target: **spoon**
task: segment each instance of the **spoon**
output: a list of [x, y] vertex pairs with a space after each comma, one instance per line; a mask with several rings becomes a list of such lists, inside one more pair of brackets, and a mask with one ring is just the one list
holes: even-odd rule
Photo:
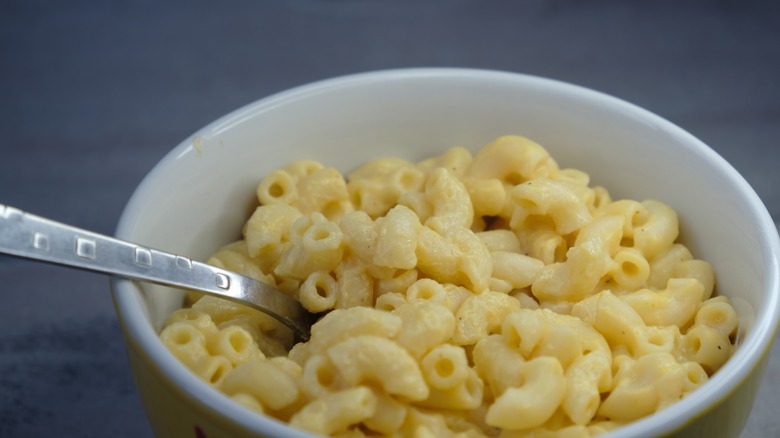
[[194, 290], [249, 306], [270, 315], [292, 330], [297, 341], [307, 342], [314, 317], [291, 296], [275, 288], [249, 277], [184, 257], [81, 229], [31, 214], [10, 206], [0, 204], [0, 253], [113, 275], [134, 280], [146, 281], [178, 288]]

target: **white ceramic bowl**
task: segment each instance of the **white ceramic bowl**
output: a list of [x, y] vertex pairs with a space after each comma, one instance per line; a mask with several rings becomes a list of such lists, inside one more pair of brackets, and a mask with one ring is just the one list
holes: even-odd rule
[[[504, 134], [520, 134], [541, 143], [563, 167], [574, 167], [590, 173], [593, 183], [606, 186], [615, 197], [663, 199], [679, 212], [683, 240], [697, 256], [711, 262], [716, 270], [719, 291], [731, 297], [741, 316], [744, 335], [733, 358], [703, 387], [673, 407], [614, 432], [613, 437], [688, 436], [738, 436], [749, 414], [778, 324], [780, 289], [778, 282], [778, 234], [770, 215], [750, 186], [726, 161], [697, 139], [664, 119], [616, 98], [566, 83], [518, 74], [464, 69], [405, 69], [361, 74], [317, 82], [269, 97], [238, 110], [210, 124], [171, 151], [142, 182], [123, 212], [116, 236], [200, 259], [237, 236], [253, 205], [254, 188], [262, 174], [296, 159], [311, 158], [345, 171], [377, 156], [398, 156], [414, 160], [443, 152], [449, 146], [460, 145], [475, 149]], [[181, 365], [158, 340], [157, 332], [166, 316], [181, 305], [181, 295], [160, 293], [157, 287], [124, 280], [112, 280], [114, 296], [139, 394], [155, 432], [161, 436], [307, 436], [279, 422], [250, 413], [205, 384]]]

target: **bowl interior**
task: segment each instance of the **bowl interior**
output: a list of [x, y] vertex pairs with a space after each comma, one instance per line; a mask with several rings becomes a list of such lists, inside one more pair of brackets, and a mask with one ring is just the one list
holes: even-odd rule
[[[508, 73], [445, 69], [424, 69], [372, 73], [321, 82], [276, 95], [247, 106], [207, 126], [170, 153], [143, 182], [124, 212], [117, 235], [146, 245], [202, 259], [223, 244], [239, 238], [241, 227], [256, 204], [254, 189], [264, 174], [297, 159], [314, 159], [345, 172], [370, 159], [389, 155], [417, 161], [456, 145], [475, 150], [500, 135], [517, 134], [531, 138], [547, 148], [562, 167], [573, 167], [590, 173], [592, 183], [605, 186], [615, 198], [660, 199], [678, 211], [684, 241], [696, 256], [712, 263], [717, 274], [718, 292], [734, 299], [747, 335], [740, 348], [750, 350], [741, 361], [749, 363], [766, 336], [755, 334], [755, 327], [771, 331], [777, 320], [777, 233], [768, 213], [746, 182], [717, 154], [674, 125], [632, 105], [592, 91], [554, 81]], [[117, 291], [118, 310], [140, 344], [159, 353], [155, 360], [170, 360], [155, 346], [155, 332], [168, 314], [181, 305], [181, 294], [161, 294], [157, 287], [121, 281]], [[730, 363], [719, 374], [736, 372], [745, 365]], [[726, 391], [729, 377], [723, 377], [721, 387], [709, 391]], [[702, 400], [686, 401], [692, 408]]]

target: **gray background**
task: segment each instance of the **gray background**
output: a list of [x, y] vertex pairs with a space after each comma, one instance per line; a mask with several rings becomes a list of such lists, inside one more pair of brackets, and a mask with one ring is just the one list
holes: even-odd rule
[[[110, 235], [134, 186], [167, 151], [205, 124], [237, 107], [289, 87], [338, 75], [386, 68], [428, 66], [478, 67], [529, 73], [567, 81], [612, 94], [651, 110], [692, 132], [729, 160], [755, 188], [776, 220], [780, 217], [780, 147], [780, 8], [769, 2], [731, 1], [477, 1], [471, 0], [405, 1], [301, 0], [254, 2], [0, 1], [0, 202]], [[133, 386], [105, 277], [0, 256], [0, 436], [146, 437], [151, 435]], [[768, 372], [744, 435], [748, 437], [780, 436], [780, 355], [775, 347]]]

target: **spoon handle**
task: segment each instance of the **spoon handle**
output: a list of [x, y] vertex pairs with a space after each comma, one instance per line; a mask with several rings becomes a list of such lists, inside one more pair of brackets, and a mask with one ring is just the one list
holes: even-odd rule
[[294, 298], [274, 288], [248, 277], [181, 256], [150, 248], [64, 224], [28, 213], [0, 203], [0, 253], [93, 271], [185, 289], [191, 289], [252, 306], [276, 318], [292, 329], [300, 339], [308, 338], [307, 313]]

